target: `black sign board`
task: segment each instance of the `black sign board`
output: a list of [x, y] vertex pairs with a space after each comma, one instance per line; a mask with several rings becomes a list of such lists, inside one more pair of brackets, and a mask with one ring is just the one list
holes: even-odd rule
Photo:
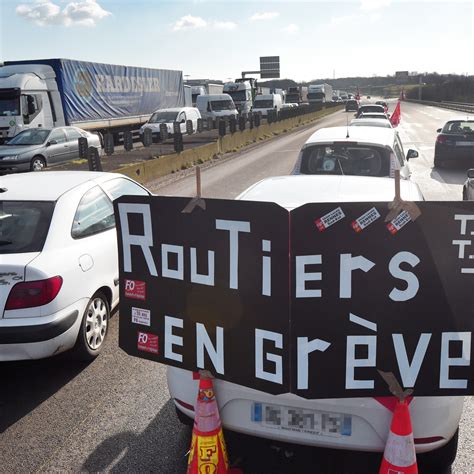
[[390, 395], [387, 386], [378, 374], [377, 369], [393, 373], [405, 388], [413, 388], [416, 396], [469, 395], [474, 394], [472, 358], [474, 251], [471, 235], [474, 231], [474, 204], [469, 202], [417, 202], [422, 214], [414, 223], [405, 211], [386, 224], [387, 203], [330, 203], [308, 204], [289, 212], [273, 203], [215, 200], [206, 200], [206, 210], [196, 206], [192, 212], [183, 212], [189, 202], [187, 198], [155, 197], [123, 197], [114, 203], [118, 225], [120, 272], [120, 346], [129, 354], [192, 370], [209, 369], [216, 377], [271, 393], [291, 392], [306, 398], [364, 397]]
[[280, 56], [267, 56], [265, 57], [260, 57], [260, 74], [262, 79], [267, 78], [280, 78]]

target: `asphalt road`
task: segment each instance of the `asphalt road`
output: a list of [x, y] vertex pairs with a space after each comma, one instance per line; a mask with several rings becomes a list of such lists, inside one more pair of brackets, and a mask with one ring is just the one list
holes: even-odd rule
[[[190, 440], [189, 429], [179, 424], [167, 391], [165, 366], [126, 356], [118, 347], [118, 318], [116, 314], [111, 321], [109, 337], [104, 351], [98, 359], [89, 365], [78, 364], [63, 356], [43, 361], [1, 364], [0, 369], [0, 472], [11, 473], [41, 472], [54, 473], [59, 472], [184, 473]], [[307, 129], [279, 137], [204, 169], [202, 175], [204, 197], [233, 198], [248, 186], [265, 177], [289, 173], [294, 165], [300, 147], [315, 129], [323, 126], [344, 125], [348, 114], [339, 111]], [[377, 472], [377, 457], [364, 455], [346, 457], [339, 453], [310, 449], [291, 450], [235, 436], [228, 436], [232, 459], [240, 458], [248, 473], [299, 473], [303, 472], [330, 473]], [[405, 148], [416, 147], [421, 157], [412, 161], [413, 179], [418, 182], [428, 200], [460, 199], [465, 170], [432, 170], [435, 132], [454, 112], [414, 104], [402, 103], [402, 122], [399, 128]], [[472, 473], [474, 434], [472, 423], [474, 407], [470, 397], [466, 402], [461, 429], [459, 453], [454, 472], [460, 474]], [[161, 194], [190, 196], [194, 194], [194, 176], [163, 185], [162, 181], [149, 184], [151, 189]]]

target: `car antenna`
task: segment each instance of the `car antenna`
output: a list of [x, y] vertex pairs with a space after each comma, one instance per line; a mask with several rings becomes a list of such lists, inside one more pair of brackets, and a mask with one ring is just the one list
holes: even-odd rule
[[346, 115], [346, 125], [347, 131], [346, 138], [350, 138], [349, 131], [348, 117]]

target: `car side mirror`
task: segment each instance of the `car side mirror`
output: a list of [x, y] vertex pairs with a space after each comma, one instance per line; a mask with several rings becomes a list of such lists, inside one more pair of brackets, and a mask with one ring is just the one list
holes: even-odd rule
[[416, 158], [420, 155], [419, 154], [416, 150], [410, 149], [409, 149], [407, 153], [407, 158], [406, 156], [407, 162], [409, 159]]
[[441, 133], [442, 129], [443, 128], [438, 128], [437, 131], [437, 133]]
[[55, 140], [51, 140], [47, 142], [46, 145], [47, 146], [56, 145], [58, 142]]
[[467, 173], [467, 177], [473, 179], [474, 177], [474, 169], [470, 168], [472, 169], [468, 169]]

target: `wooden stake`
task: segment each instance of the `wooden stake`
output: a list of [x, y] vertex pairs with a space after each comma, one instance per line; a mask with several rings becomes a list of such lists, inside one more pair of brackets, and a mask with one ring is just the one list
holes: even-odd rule
[[201, 198], [202, 189], [201, 188], [201, 171], [200, 166], [197, 166], [196, 169], [196, 196], [199, 198]]

